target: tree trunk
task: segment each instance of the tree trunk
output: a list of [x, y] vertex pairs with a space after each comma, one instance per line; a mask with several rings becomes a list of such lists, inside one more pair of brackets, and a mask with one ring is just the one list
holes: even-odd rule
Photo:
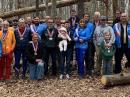
[[117, 14], [115, 14], [118, 8], [118, 0], [113, 0], [113, 18], [114, 20], [116, 16], [115, 15]]
[[[22, 8], [18, 10], [6, 12], [0, 14], [0, 17], [4, 17], [3, 16], [7, 18], [21, 15], [27, 14], [33, 12], [37, 11], [36, 10], [36, 6], [31, 6], [33, 7], [28, 7]], [[58, 8], [72, 5], [77, 3], [79, 1], [77, 0], [71, 0], [67, 1], [69, 0], [65, 1], [61, 0], [62, 1], [57, 1], [56, 8]], [[39, 4], [39, 8], [38, 11], [44, 11], [46, 8], [45, 4], [41, 4], [40, 6]], [[48, 3], [48, 4], [49, 9], [52, 5], [52, 3]], [[83, 1], [85, 2], [86, 0]]]
[[117, 85], [130, 84], [130, 73], [122, 73], [120, 74], [110, 75], [106, 75], [102, 76], [101, 81], [101, 83], [105, 86], [113, 86]]
[[49, 11], [48, 2], [49, 4], [48, 0], [45, 0], [46, 10], [46, 15], [49, 15]]
[[84, 0], [79, 0], [78, 3], [78, 15], [79, 17], [83, 17], [84, 11]]
[[39, 16], [39, 10], [38, 12], [39, 8], [39, 0], [36, 0], [36, 16]]
[[52, 0], [52, 16], [54, 19], [57, 15], [56, 4], [56, 2], [58, 0]]

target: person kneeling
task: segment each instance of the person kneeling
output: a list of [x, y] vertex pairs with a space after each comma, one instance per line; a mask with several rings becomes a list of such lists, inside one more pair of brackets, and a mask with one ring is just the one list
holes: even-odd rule
[[43, 48], [41, 44], [41, 43], [38, 42], [38, 35], [36, 34], [35, 33], [32, 37], [32, 41], [28, 43], [26, 50], [26, 52], [28, 59], [29, 63], [30, 79], [33, 80], [39, 80], [43, 79], [44, 75], [44, 63], [42, 59], [44, 54], [43, 53]]

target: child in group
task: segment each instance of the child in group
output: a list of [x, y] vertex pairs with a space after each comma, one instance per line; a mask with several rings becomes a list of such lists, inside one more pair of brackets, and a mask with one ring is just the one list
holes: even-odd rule
[[103, 60], [103, 70], [102, 74], [105, 75], [111, 75], [113, 72], [112, 59], [115, 53], [115, 48], [114, 44], [112, 45], [109, 44], [111, 37], [111, 33], [108, 31], [104, 31], [104, 39], [101, 44], [100, 49]]
[[59, 32], [58, 37], [62, 39], [59, 43], [59, 46], [60, 52], [68, 50], [67, 49], [67, 40], [70, 41], [71, 41], [71, 39], [67, 33], [67, 32], [66, 28], [62, 27], [59, 29]]

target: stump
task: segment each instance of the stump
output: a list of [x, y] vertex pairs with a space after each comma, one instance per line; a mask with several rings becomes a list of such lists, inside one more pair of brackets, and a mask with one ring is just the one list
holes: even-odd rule
[[119, 73], [121, 74], [107, 75], [103, 75], [101, 79], [101, 83], [105, 86], [110, 86], [121, 85], [130, 84], [130, 73]]

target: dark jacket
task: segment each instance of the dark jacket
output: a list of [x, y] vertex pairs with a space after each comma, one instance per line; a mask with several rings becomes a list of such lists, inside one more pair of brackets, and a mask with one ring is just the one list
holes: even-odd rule
[[70, 23], [71, 28], [73, 31], [74, 32], [77, 27], [79, 23], [80, 19], [78, 16], [74, 16], [76, 17], [75, 25], [73, 27], [72, 22], [72, 18], [71, 16], [68, 20]]
[[49, 39], [48, 31], [47, 30], [43, 31], [45, 32], [43, 33], [41, 39], [42, 37], [42, 42], [45, 47], [53, 47], [51, 48], [56, 47], [57, 47], [58, 43], [58, 30], [54, 28], [52, 29], [47, 29], [51, 32], [54, 31], [52, 38], [52, 40]]
[[39, 41], [38, 46], [37, 55], [33, 54], [35, 53], [33, 47], [32, 42], [33, 41], [29, 42], [26, 48], [26, 53], [29, 63], [33, 64], [37, 64], [36, 59], [43, 59], [44, 61], [45, 55], [43, 51], [44, 49], [41, 43]]
[[18, 32], [18, 28], [16, 28], [14, 32], [16, 40], [16, 44], [15, 49], [20, 49], [18, 50], [25, 49], [26, 46], [31, 39], [31, 29], [28, 27], [26, 27], [26, 29], [25, 33], [23, 37], [23, 40], [20, 40], [20, 37]]

